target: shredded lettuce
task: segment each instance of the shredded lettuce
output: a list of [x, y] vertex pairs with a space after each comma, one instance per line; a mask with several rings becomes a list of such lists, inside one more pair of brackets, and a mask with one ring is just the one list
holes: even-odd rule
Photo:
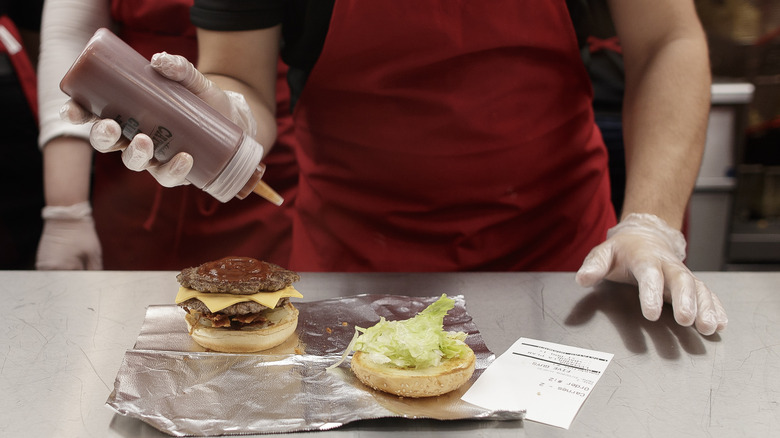
[[353, 341], [348, 349], [365, 353], [369, 359], [377, 363], [390, 365], [401, 368], [413, 368], [417, 369], [437, 366], [444, 360], [465, 355], [469, 348], [465, 343], [466, 333], [444, 331], [443, 320], [448, 311], [454, 308], [454, 300], [443, 294], [440, 298], [415, 316], [407, 320], [389, 321], [382, 317], [376, 325], [368, 328], [355, 327], [360, 334]]

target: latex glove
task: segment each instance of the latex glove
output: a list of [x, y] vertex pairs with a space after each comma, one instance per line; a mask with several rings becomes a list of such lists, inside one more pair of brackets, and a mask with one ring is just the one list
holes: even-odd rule
[[593, 249], [586, 258], [576, 275], [577, 283], [585, 287], [592, 286], [605, 279], [613, 281], [638, 285], [640, 302], [643, 314], [648, 320], [655, 321], [660, 317], [664, 301], [672, 303], [675, 320], [683, 326], [694, 325], [699, 332], [706, 335], [725, 329], [728, 321], [724, 308], [717, 296], [684, 265], [686, 242], [681, 232], [672, 228], [661, 219], [651, 214], [631, 214], [608, 232], [607, 240]]
[[[80, 124], [94, 121], [90, 135], [90, 142], [95, 149], [101, 152], [108, 152], [122, 150], [122, 160], [127, 168], [136, 171], [148, 170], [162, 186], [168, 187], [189, 184], [186, 177], [193, 165], [193, 157], [185, 152], [179, 153], [166, 163], [161, 164], [153, 160], [154, 149], [152, 139], [146, 134], [137, 134], [130, 142], [122, 136], [121, 128], [117, 122], [111, 119], [98, 119], [91, 113], [70, 99], [60, 111], [62, 118], [74, 124]], [[170, 79], [179, 82], [218, 111], [229, 118], [251, 136], [255, 136], [257, 132], [257, 125], [246, 99], [239, 93], [223, 90], [203, 75], [184, 57], [161, 52], [154, 55], [151, 60], [151, 65], [157, 72]]]
[[42, 216], [45, 221], [37, 252], [36, 269], [41, 270], [102, 270], [102, 252], [95, 228], [89, 203], [85, 202], [69, 206], [48, 206], [43, 209]]

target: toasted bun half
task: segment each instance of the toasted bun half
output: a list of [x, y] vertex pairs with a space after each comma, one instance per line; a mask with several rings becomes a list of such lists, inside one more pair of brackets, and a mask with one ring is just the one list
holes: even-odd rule
[[468, 354], [464, 357], [455, 358], [444, 361], [439, 366], [422, 369], [406, 369], [378, 364], [368, 359], [366, 354], [356, 351], [351, 360], [351, 369], [362, 383], [377, 390], [401, 396], [414, 398], [436, 396], [451, 392], [466, 383], [471, 377], [475, 369], [476, 357], [470, 349]]
[[189, 314], [185, 315], [185, 319], [192, 338], [200, 345], [207, 349], [220, 352], [233, 353], [248, 353], [266, 350], [281, 344], [296, 331], [298, 320], [298, 311], [292, 304], [287, 305], [288, 312], [281, 321], [267, 328], [234, 330], [225, 328], [208, 327], [197, 324], [194, 317]]

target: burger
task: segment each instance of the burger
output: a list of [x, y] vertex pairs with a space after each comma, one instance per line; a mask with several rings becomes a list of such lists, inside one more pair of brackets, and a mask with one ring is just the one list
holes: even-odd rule
[[474, 352], [465, 342], [467, 334], [463, 332], [451, 332], [443, 330], [443, 320], [448, 311], [454, 307], [454, 300], [443, 294], [438, 300], [413, 317], [407, 320], [387, 321], [383, 316], [376, 325], [365, 329], [356, 326], [356, 334], [341, 361], [354, 350], [350, 365], [352, 371], [359, 381], [373, 389], [400, 396], [413, 398], [437, 396], [450, 392], [464, 385], [471, 377], [475, 369], [476, 359]]
[[228, 257], [181, 270], [177, 277], [180, 286], [175, 302], [186, 311], [185, 319], [192, 339], [206, 349], [220, 352], [245, 353], [269, 349], [282, 343], [296, 331], [298, 320], [298, 311], [289, 300], [293, 297], [302, 298], [301, 294], [291, 284], [301, 279], [297, 273], [274, 264], [247, 257]]

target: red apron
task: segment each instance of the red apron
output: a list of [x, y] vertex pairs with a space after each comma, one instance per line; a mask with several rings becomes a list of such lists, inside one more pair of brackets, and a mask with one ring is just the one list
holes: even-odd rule
[[403, 1], [336, 0], [325, 46], [307, 82], [294, 113], [300, 147], [299, 162], [301, 172], [294, 224], [291, 268], [306, 271], [576, 270], [590, 249], [602, 241], [615, 219], [610, 203], [606, 150], [593, 119], [590, 84], [578, 51], [575, 34], [564, 1], [474, 0]]
[[22, 44], [22, 39], [20, 33], [11, 19], [5, 15], [0, 15], [0, 32], [7, 32], [7, 34], [0, 35], [0, 53], [4, 53], [8, 56], [31, 111], [37, 121], [38, 113], [37, 88], [37, 76], [25, 49]]
[[[222, 204], [209, 195], [191, 186], [163, 188], [146, 172], [131, 172], [124, 167], [118, 154], [96, 154], [94, 186], [92, 199], [97, 230], [102, 244], [105, 269], [177, 270], [229, 255], [249, 256], [288, 266], [291, 235], [291, 208], [294, 202], [298, 175], [293, 152], [294, 136], [289, 108], [289, 92], [285, 79], [286, 66], [280, 65], [277, 87], [279, 139], [265, 161], [267, 168], [264, 179], [285, 198], [285, 205], [277, 207], [257, 196]], [[195, 62], [197, 51], [196, 32], [189, 19], [189, 9], [193, 0], [112, 0], [112, 18], [120, 24], [119, 35], [148, 59], [158, 51], [181, 54]]]

